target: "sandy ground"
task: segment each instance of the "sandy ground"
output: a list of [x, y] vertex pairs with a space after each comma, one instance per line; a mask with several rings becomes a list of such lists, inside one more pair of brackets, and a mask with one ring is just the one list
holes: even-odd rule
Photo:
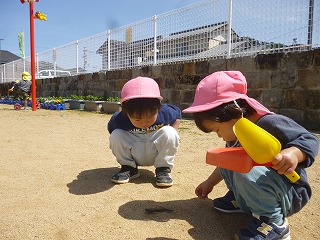
[[[173, 172], [174, 186], [170, 188], [159, 188], [155, 186], [153, 167], [141, 167], [141, 177], [123, 185], [114, 185], [109, 178], [120, 169], [108, 146], [108, 134], [106, 125], [111, 115], [74, 110], [56, 111], [42, 109], [35, 111], [14, 111], [12, 105], [0, 105], [0, 118], [1, 124], [0, 139], [1, 143], [0, 160], [0, 207], [1, 211], [0, 226], [0, 239], [15, 239], [19, 240], [32, 239], [113, 239], [118, 240], [131, 239], [136, 240], [145, 239], [170, 240], [177, 239], [181, 240], [194, 239], [200, 240], [213, 239], [231, 239], [237, 229], [245, 226], [249, 217], [242, 214], [223, 214], [213, 210], [211, 199], [224, 195], [227, 189], [222, 182], [216, 187], [207, 200], [196, 199], [194, 188], [209, 175], [215, 167], [205, 164], [206, 148], [223, 147], [223, 142], [213, 134], [205, 134], [199, 131], [191, 120], [183, 120], [180, 129], [181, 145], [175, 160], [175, 166]], [[320, 219], [319, 207], [320, 198], [319, 155], [316, 162], [309, 170], [310, 181], [313, 186], [314, 195], [309, 204], [299, 213], [289, 218], [292, 239], [319, 239]], [[149, 209], [159, 211], [152, 213], [148, 212]]]

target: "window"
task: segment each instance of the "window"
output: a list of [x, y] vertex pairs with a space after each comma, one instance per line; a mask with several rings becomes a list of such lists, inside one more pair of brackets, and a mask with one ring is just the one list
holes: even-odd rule
[[40, 71], [38, 75], [40, 76], [38, 77], [44, 77], [49, 76], [49, 71]]
[[176, 52], [177, 54], [182, 53], [186, 53], [188, 49], [188, 44], [187, 42], [183, 42], [181, 43], [177, 43], [176, 46]]

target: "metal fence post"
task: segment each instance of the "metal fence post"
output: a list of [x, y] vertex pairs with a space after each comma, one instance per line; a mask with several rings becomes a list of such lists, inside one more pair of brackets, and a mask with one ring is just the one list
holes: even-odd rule
[[76, 40], [76, 72], [78, 75], [79, 71], [79, 42], [80, 41]]
[[56, 54], [57, 56], [56, 52], [56, 48], [54, 48], [53, 51], [53, 61], [54, 67], [53, 65], [54, 69], [54, 78], [56, 75], [56, 58], [57, 58]]
[[314, 10], [314, 0], [310, 0], [309, 3], [309, 12], [308, 29], [308, 37], [307, 41], [308, 47], [310, 50], [312, 46], [313, 30], [313, 20], [314, 16], [313, 18]]
[[37, 74], [36, 74], [38, 78], [39, 76], [38, 77], [39, 69], [39, 57], [37, 52], [36, 57], [36, 70]]
[[3, 68], [2, 74], [4, 74], [2, 76], [4, 80], [6, 73], [6, 65], [4, 63]]
[[157, 17], [155, 14], [154, 19], [154, 44], [153, 48], [154, 50], [153, 57], [154, 59], [153, 64], [156, 65], [157, 63]]
[[15, 68], [14, 70], [15, 63], [14, 65], [15, 61], [13, 61], [12, 64], [12, 68], [13, 80], [14, 82], [15, 76]]
[[228, 28], [227, 45], [227, 54], [226, 58], [230, 58], [231, 52], [231, 37], [232, 31], [231, 33], [232, 29], [232, 0], [229, 0], [229, 7], [228, 24]]
[[26, 71], [26, 65], [25, 56], [23, 59], [23, 71]]
[[110, 49], [111, 49], [110, 45], [111, 41], [110, 39], [111, 35], [111, 31], [109, 30], [108, 29], [107, 43], [108, 41], [107, 48], [107, 56], [108, 66], [107, 68], [109, 72], [110, 70], [110, 62], [111, 58]]
[[[0, 39], [0, 67], [2, 64], [2, 59], [1, 52], [2, 54], [1, 45], [1, 41], [5, 40], [4, 39]], [[0, 71], [2, 81], [3, 83], [2, 71], [3, 70]]]

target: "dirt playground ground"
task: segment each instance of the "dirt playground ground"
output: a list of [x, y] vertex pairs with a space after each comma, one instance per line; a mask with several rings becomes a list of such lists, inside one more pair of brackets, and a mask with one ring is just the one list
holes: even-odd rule
[[[211, 199], [224, 195], [227, 190], [224, 183], [220, 183], [209, 196], [207, 200], [196, 199], [194, 188], [209, 175], [215, 166], [205, 165], [205, 153], [208, 148], [223, 147], [223, 141], [217, 138], [215, 134], [205, 134], [199, 131], [191, 120], [183, 120], [179, 131], [181, 143], [175, 162], [173, 173], [174, 185], [170, 188], [159, 188], [155, 186], [153, 167], [140, 167], [141, 176], [128, 184], [114, 185], [109, 178], [118, 171], [119, 166], [108, 147], [109, 136], [106, 126], [111, 115], [72, 110], [56, 111], [42, 109], [35, 111], [13, 110], [13, 106], [0, 104], [0, 120], [1, 124], [0, 135], [1, 146], [0, 157], [0, 239], [19, 240], [31, 240], [35, 239], [74, 240], [78, 239], [89, 240], [103, 239], [112, 240], [186, 240], [190, 239], [203, 240], [232, 239], [234, 232], [238, 229], [245, 226], [249, 217], [242, 214], [224, 214], [213, 210]], [[308, 171], [313, 190], [313, 197], [306, 207], [299, 213], [289, 218], [292, 239], [319, 239], [320, 219], [320, 160], [318, 155], [316, 162]]]

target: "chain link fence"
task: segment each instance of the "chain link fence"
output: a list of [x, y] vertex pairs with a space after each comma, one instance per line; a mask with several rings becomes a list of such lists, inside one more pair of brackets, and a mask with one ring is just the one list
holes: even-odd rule
[[[195, 61], [220, 58], [232, 58], [267, 53], [305, 51], [320, 47], [320, 0], [204, 0], [190, 5], [120, 27], [36, 54], [36, 75], [37, 79], [113, 70], [178, 62]], [[30, 71], [30, 57], [1, 65], [0, 72], [0, 83], [13, 81], [20, 77], [22, 71]]]

